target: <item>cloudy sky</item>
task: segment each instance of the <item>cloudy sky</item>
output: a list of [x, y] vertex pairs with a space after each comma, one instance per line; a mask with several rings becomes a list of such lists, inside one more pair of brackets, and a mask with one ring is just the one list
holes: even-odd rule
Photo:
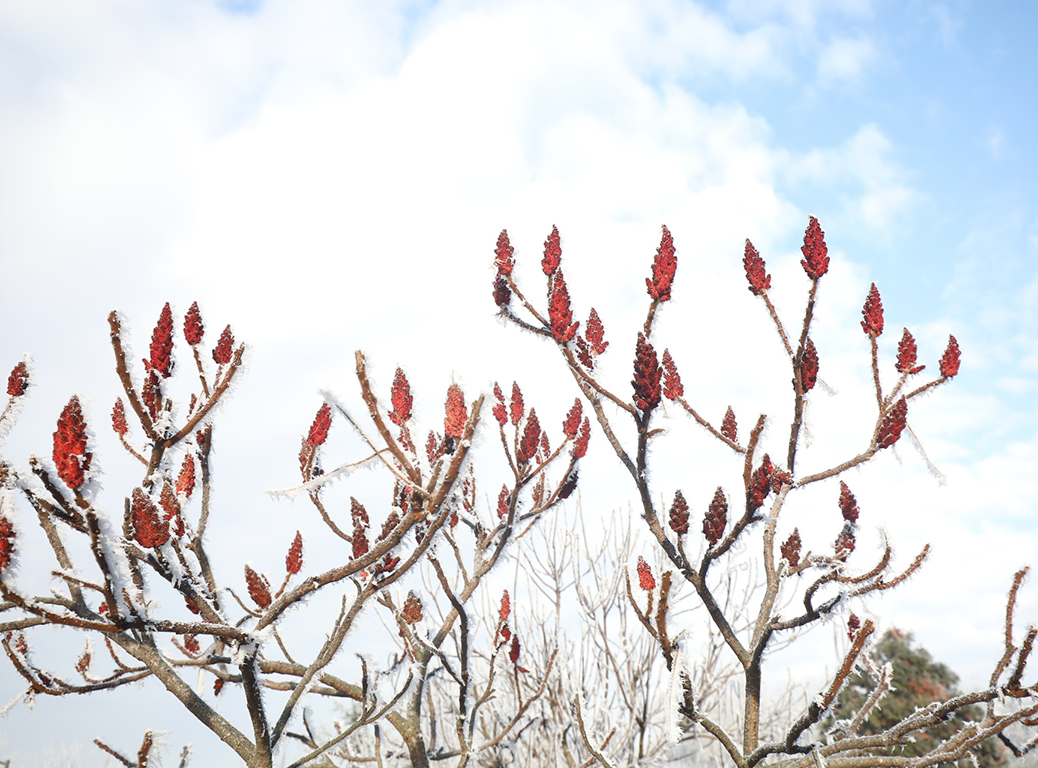
[[[139, 351], [166, 300], [180, 316], [196, 299], [214, 331], [229, 323], [250, 348], [250, 369], [227, 409], [221, 456], [238, 471], [221, 485], [227, 515], [285, 513], [263, 490], [293, 483], [294, 451], [326, 388], [353, 398], [353, 350], [366, 350], [377, 381], [387, 386], [398, 363], [406, 367], [432, 419], [451, 379], [474, 393], [516, 378], [560, 415], [573, 397], [558, 361], [536, 339], [496, 323], [490, 294], [494, 242], [506, 227], [517, 250], [520, 280], [537, 296], [541, 243], [556, 224], [578, 317], [595, 305], [612, 337], [616, 388], [625, 392], [634, 335], [646, 308], [644, 281], [664, 223], [674, 234], [680, 261], [674, 301], [661, 318], [661, 343], [674, 350], [693, 401], [719, 417], [731, 403], [747, 427], [762, 410], [774, 418], [773, 440], [781, 445], [788, 372], [775, 364], [777, 336], [741, 281], [742, 241], [751, 238], [772, 270], [775, 302], [795, 326], [807, 284], [796, 260], [808, 214], [820, 218], [834, 263], [822, 286], [818, 337], [823, 379], [838, 394], [812, 405], [813, 467], [860, 451], [869, 431], [867, 342], [856, 322], [870, 282], [878, 283], [886, 310], [886, 381], [902, 325], [912, 329], [930, 373], [952, 332], [964, 350], [961, 376], [913, 410], [910, 423], [947, 484], [940, 485], [910, 445], [853, 478], [867, 531], [887, 527], [903, 563], [928, 540], [936, 551], [924, 574], [872, 608], [885, 624], [903, 626], [970, 683], [984, 682], [998, 654], [1003, 596], [1017, 567], [1038, 564], [1038, 519], [1032, 484], [1038, 473], [1038, 200], [1036, 8], [1028, 4], [862, 0], [383, 2], [252, 0], [81, 3], [0, 1], [0, 363], [6, 371], [31, 352], [38, 385], [4, 451], [12, 461], [47, 452], [54, 420], [72, 392], [81, 392], [98, 435], [100, 464], [113, 473], [123, 461], [104, 424], [116, 392], [105, 318], [116, 307], [129, 319]], [[0, 755], [28, 765], [41, 752], [44, 702], [32, 714], [21, 706], [0, 723]], [[1027, 620], [1038, 620], [1035, 583], [1024, 594]], [[0, 690], [14, 692], [19, 682], [5, 668]], [[588, 457], [609, 469], [610, 455], [600, 449]]]

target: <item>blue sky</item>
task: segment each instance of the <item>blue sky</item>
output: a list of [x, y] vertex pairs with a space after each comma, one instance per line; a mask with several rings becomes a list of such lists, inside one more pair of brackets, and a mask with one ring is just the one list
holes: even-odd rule
[[[808, 214], [823, 222], [834, 263], [820, 298], [822, 375], [841, 395], [817, 406], [818, 451], [855, 450], [856, 405], [869, 386], [858, 316], [870, 282], [878, 283], [887, 310], [887, 360], [903, 326], [911, 328], [932, 371], [950, 332], [963, 346], [963, 371], [953, 384], [921, 404], [911, 423], [948, 485], [939, 486], [910, 447], [861, 476], [863, 509], [889, 528], [904, 558], [930, 540], [937, 550], [928, 570], [875, 612], [910, 630], [968, 681], [985, 679], [997, 653], [1001, 599], [1017, 566], [1038, 563], [1038, 528], [1030, 478], [1038, 475], [1038, 344], [1038, 54], [1029, 36], [1038, 26], [1038, 9], [1027, 3], [733, 0], [729, 2], [288, 2], [30, 3], [0, 1], [0, 363], [8, 369], [30, 351], [39, 385], [3, 452], [13, 462], [47, 450], [53, 421], [73, 390], [82, 393], [97, 427], [101, 465], [115, 474], [122, 458], [103, 425], [115, 393], [105, 318], [114, 307], [130, 318], [140, 350], [165, 300], [180, 314], [198, 299], [212, 328], [229, 323], [252, 350], [249, 375], [226, 410], [228, 470], [222, 489], [230, 516], [269, 504], [262, 490], [292, 478], [293, 450], [325, 387], [351, 394], [352, 350], [365, 348], [383, 384], [401, 362], [434, 407], [453, 376], [471, 392], [514, 378], [551, 403], [560, 384], [531, 374], [552, 359], [536, 343], [494, 322], [490, 291], [493, 242], [506, 226], [532, 286], [544, 236], [558, 224], [578, 315], [594, 304], [623, 349], [644, 311], [643, 281], [663, 222], [673, 231], [681, 260], [676, 297], [661, 328], [690, 370], [720, 354], [734, 357], [722, 370], [694, 378], [707, 408], [765, 409], [772, 395], [745, 346], [776, 341], [741, 281], [742, 239], [752, 238], [773, 271], [778, 308], [795, 317], [805, 292], [798, 251]], [[39, 721], [22, 706], [0, 724], [14, 754], [27, 760]], [[617, 388], [625, 387], [629, 354], [615, 361]], [[1038, 617], [1038, 599], [1029, 595], [1027, 617]], [[0, 690], [18, 684], [5, 669]]]

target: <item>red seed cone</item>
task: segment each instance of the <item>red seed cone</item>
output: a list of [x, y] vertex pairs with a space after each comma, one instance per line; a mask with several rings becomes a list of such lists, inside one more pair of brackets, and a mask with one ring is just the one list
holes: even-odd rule
[[495, 403], [492, 410], [493, 415], [501, 427], [505, 426], [508, 420], [508, 411], [505, 402], [504, 396], [499, 384], [495, 381], [494, 390]]
[[331, 407], [326, 403], [319, 409], [311, 426], [307, 438], [307, 442], [310, 446], [315, 447], [322, 445], [326, 440], [329, 433], [331, 422]]
[[181, 469], [176, 482], [176, 493], [189, 499], [192, 494], [195, 486], [196, 478], [194, 457], [191, 453], [187, 453], [184, 458]]
[[172, 355], [173, 341], [173, 320], [170, 305], [168, 301], [164, 306], [157, 324], [153, 332], [150, 347], [150, 368], [163, 378], [169, 378], [172, 373], [173, 365]]
[[389, 415], [390, 420], [398, 426], [402, 426], [411, 419], [412, 413], [413, 400], [410, 389], [409, 383], [402, 369], [398, 367], [395, 374], [391, 390], [391, 401], [393, 408]]
[[541, 432], [538, 420], [534, 409], [531, 409], [527, 419], [522, 438], [521, 438], [517, 452], [517, 459], [520, 464], [524, 464], [532, 459], [537, 450], [540, 439]]
[[703, 522], [703, 534], [711, 546], [716, 545], [723, 535], [727, 520], [728, 503], [722, 488], [718, 486]]
[[791, 567], [796, 567], [799, 562], [801, 547], [801, 540], [798, 529], [796, 527], [793, 532], [781, 546], [780, 551], [782, 558], [786, 560]]
[[0, 517], [0, 575], [5, 571], [12, 561], [15, 550], [15, 542], [17, 535], [12, 523], [5, 517]]
[[808, 338], [805, 344], [803, 355], [801, 361], [800, 368], [802, 389], [805, 393], [811, 391], [816, 385], [819, 368], [819, 361], [817, 351], [812, 340]]
[[689, 525], [689, 507], [681, 491], [677, 490], [669, 512], [669, 521], [671, 529], [680, 535], [684, 535], [688, 533]]
[[60, 478], [72, 490], [80, 489], [85, 480], [85, 474], [89, 469], [92, 459], [92, 454], [88, 449], [86, 426], [78, 396], [73, 396], [63, 410], [57, 424], [57, 429], [53, 434], [53, 448], [52, 457]]
[[118, 398], [113, 408], [112, 415], [112, 423], [113, 429], [119, 436], [125, 436], [128, 431], [128, 425], [126, 419], [125, 410], [122, 399]]
[[563, 274], [560, 270], [556, 270], [552, 281], [549, 302], [549, 321], [553, 338], [558, 344], [565, 344], [573, 339], [580, 323], [573, 321], [569, 292]]
[[145, 548], [159, 547], [169, 541], [169, 529], [168, 522], [160, 517], [158, 509], [150, 497], [143, 489], [135, 487], [131, 496], [131, 520], [133, 531], [133, 538]]
[[444, 424], [446, 437], [460, 439], [463, 434], [464, 427], [467, 421], [467, 411], [463, 392], [457, 384], [451, 384], [448, 390], [445, 406], [445, 413]]
[[574, 404], [569, 411], [563, 423], [563, 431], [566, 436], [571, 439], [575, 438], [579, 430], [582, 418], [582, 402], [576, 398]]
[[949, 336], [949, 340], [948, 345], [940, 361], [939, 368], [940, 372], [943, 377], [950, 378], [958, 374], [960, 365], [960, 350], [957, 342], [954, 336]]
[[651, 568], [642, 556], [638, 556], [637, 571], [639, 579], [639, 585], [641, 589], [648, 592], [653, 590], [656, 586], [656, 583]]
[[558, 268], [561, 262], [561, 246], [560, 237], [557, 227], [553, 226], [553, 230], [544, 244], [544, 256], [542, 260], [542, 269], [545, 275], [550, 276], [554, 274]]
[[807, 275], [811, 278], [817, 280], [827, 272], [829, 263], [826, 244], [824, 240], [824, 233], [815, 217], [810, 216], [804, 239], [804, 244], [801, 249], [804, 257], [801, 263]]
[[590, 435], [590, 423], [588, 417], [585, 417], [580, 430], [575, 441], [571, 456], [576, 460], [581, 458], [586, 454], [589, 443]]
[[250, 597], [260, 609], [265, 609], [269, 607], [272, 601], [269, 584], [266, 578], [260, 575], [249, 566], [245, 565], [244, 569], [246, 581]]
[[634, 405], [644, 412], [648, 412], [659, 405], [661, 397], [661, 385], [662, 369], [658, 362], [655, 350], [640, 332], [637, 337], [636, 354], [634, 365], [634, 377], [631, 383], [634, 390]]
[[904, 328], [902, 337], [898, 346], [898, 353], [896, 365], [896, 370], [901, 373], [915, 374], [923, 370], [926, 366], [916, 366], [917, 358], [917, 345], [914, 338], [907, 328]]
[[221, 334], [216, 347], [212, 351], [212, 355], [215, 362], [220, 365], [225, 365], [230, 363], [232, 358], [234, 343], [234, 338], [229, 324]]
[[193, 302], [185, 317], [184, 326], [184, 333], [185, 339], [189, 345], [194, 346], [200, 343], [203, 339], [205, 329], [197, 302]]
[[520, 389], [517, 383], [513, 382], [513, 386], [511, 395], [510, 410], [510, 419], [513, 426], [518, 426], [524, 414], [524, 400]]
[[514, 249], [510, 244], [509, 238], [506, 230], [502, 230], [499, 236], [495, 250], [495, 264], [499, 276], [506, 276], [511, 275], [514, 265]]
[[677, 264], [676, 253], [672, 236], [667, 227], [663, 225], [661, 243], [654, 258], [651, 279], [647, 278], [646, 283], [648, 293], [655, 300], [661, 302], [669, 301]]
[[610, 343], [604, 340], [604, 327], [600, 318], [596, 310], [592, 307], [586, 327], [586, 339], [590, 347], [591, 351], [595, 356], [603, 354]]
[[759, 295], [771, 287], [771, 276], [766, 273], [766, 266], [764, 261], [749, 239], [746, 239], [743, 262], [746, 275], [749, 285], [748, 289], [755, 295]]
[[862, 310], [863, 319], [861, 326], [864, 332], [872, 338], [876, 338], [882, 334], [884, 326], [883, 308], [880, 294], [875, 283], [872, 283], [869, 292]]
[[286, 556], [286, 573], [294, 575], [300, 572], [303, 562], [303, 540], [300, 532], [297, 531], [292, 543]]
[[897, 442], [906, 426], [907, 422], [907, 400], [902, 396], [882, 420], [877, 435], [877, 443], [879, 450], [888, 447]]
[[738, 436], [736, 418], [733, 409], [729, 406], [723, 419], [721, 429], [721, 434], [733, 442], [737, 442]]
[[674, 400], [679, 397], [683, 396], [683, 385], [675, 363], [669, 352], [669, 349], [665, 349], [662, 360], [663, 376], [663, 395], [670, 400]]
[[840, 484], [841, 491], [839, 499], [839, 505], [843, 518], [848, 522], [853, 524], [857, 521], [860, 511], [854, 496], [845, 482], [841, 481]]
[[9, 376], [7, 388], [7, 394], [12, 397], [19, 397], [25, 394], [28, 388], [30, 381], [27, 364], [23, 361], [16, 364], [12, 370]]

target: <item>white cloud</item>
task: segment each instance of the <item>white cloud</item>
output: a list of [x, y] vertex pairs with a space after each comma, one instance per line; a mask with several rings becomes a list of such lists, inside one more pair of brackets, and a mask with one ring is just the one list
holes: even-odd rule
[[876, 58], [875, 46], [870, 39], [863, 37], [841, 38], [830, 41], [823, 46], [818, 56], [817, 75], [818, 80], [823, 87], [844, 86], [860, 79], [866, 70]]

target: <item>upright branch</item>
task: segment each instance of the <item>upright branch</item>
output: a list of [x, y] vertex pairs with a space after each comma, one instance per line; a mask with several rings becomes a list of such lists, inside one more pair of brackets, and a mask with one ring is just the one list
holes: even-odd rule
[[[739, 768], [748, 768], [775, 756], [819, 754], [819, 746], [804, 740], [833, 705], [856, 663], [868, 663], [867, 641], [875, 626], [855, 624], [848, 653], [819, 697], [809, 703], [778, 741], [761, 740], [763, 661], [769, 651], [793, 640], [797, 631], [817, 623], [863, 597], [898, 586], [923, 565], [929, 546], [901, 571], [893, 570], [891, 546], [886, 545], [872, 566], [859, 571], [847, 565], [856, 548], [859, 506], [847, 483], [841, 481], [837, 506], [842, 518], [830, 552], [802, 552], [801, 533], [796, 527], [783, 539], [778, 536], [782, 513], [802, 486], [839, 476], [895, 444], [908, 426], [908, 402], [958, 374], [960, 353], [953, 336], [940, 362], [941, 378], [906, 392], [907, 379], [923, 371], [914, 337], [905, 329], [897, 354], [898, 383], [885, 394], [880, 380], [878, 339], [884, 329], [883, 305], [874, 283], [864, 305], [862, 327], [869, 340], [877, 411], [872, 433], [863, 437], [863, 451], [812, 473], [798, 473], [796, 463], [807, 401], [819, 380], [820, 354], [811, 336], [819, 283], [828, 271], [830, 258], [819, 220], [810, 217], [803, 244], [801, 264], [810, 282], [798, 341], [794, 349], [768, 293], [772, 279], [758, 251], [747, 239], [742, 260], [751, 293], [763, 301], [792, 365], [792, 416], [784, 468], [762, 452], [766, 419], [762, 414], [745, 443], [740, 444], [734, 411], [729, 407], [718, 429], [689, 403], [677, 365], [669, 350], [658, 356], [654, 324], [661, 306], [672, 299], [677, 262], [671, 232], [666, 228], [646, 283], [650, 300], [645, 322], [637, 334], [630, 396], [601, 379], [596, 358], [605, 351], [601, 317], [592, 309], [584, 336], [569, 334], [570, 296], [566, 293], [564, 322], [543, 319], [560, 317], [550, 300], [547, 312], [540, 311], [519, 287], [515, 272], [515, 253], [504, 231], [498, 241], [498, 274], [494, 295], [502, 318], [553, 340], [621, 463], [631, 475], [640, 503], [641, 515], [669, 569], [657, 580], [648, 561], [638, 558], [639, 598], [626, 578], [628, 602], [670, 669], [676, 663], [673, 621], [668, 615], [674, 572], [691, 585], [743, 676], [742, 739], [732, 737], [719, 718], [698, 704], [688, 676], [683, 674], [681, 711], [688, 727], [701, 724]], [[689, 556], [690, 506], [680, 488], [674, 492], [668, 515], [656, 506], [664, 493], [652, 484], [651, 457], [664, 448], [650, 446], [665, 433], [651, 425], [663, 397], [676, 403], [714, 438], [741, 457], [743, 505], [729, 518], [730, 495], [719, 485], [702, 518], [703, 552], [697, 563]], [[764, 579], [751, 620], [740, 626], [716, 594], [711, 566], [731, 568], [754, 530], [761, 530], [758, 566]], [[935, 720], [915, 716], [876, 741], [857, 735], [839, 742], [855, 745], [822, 751], [825, 756], [849, 753], [847, 767], [874, 765], [882, 749]], [[993, 678], [991, 691], [972, 694], [976, 701], [1016, 695], [1035, 705], [1034, 691], [1022, 687], [1022, 674], [1011, 673], [1000, 688], [994, 681], [1007, 671], [1015, 653], [1021, 654], [1014, 668], [1020, 670], [1035, 641], [1033, 630], [1019, 651], [1007, 638], [1007, 651]], [[992, 720], [982, 738], [989, 738], [1012, 722], [1034, 722], [1007, 713]], [[803, 608], [788, 614], [779, 599], [792, 590], [799, 592]], [[561, 273], [561, 254], [554, 251], [550, 264], [543, 267], [551, 286]], [[592, 758], [605, 765], [609, 759], [580, 730]], [[955, 745], [965, 755], [979, 736], [966, 734]], [[858, 718], [848, 732], [857, 734], [864, 718]], [[607, 399], [617, 407], [609, 414], [601, 406]], [[624, 421], [631, 439], [620, 442]], [[881, 764], [923, 766], [926, 761]], [[964, 706], [954, 699], [946, 707]], [[559, 242], [555, 229], [549, 242]], [[521, 300], [513, 309], [512, 295]]]

